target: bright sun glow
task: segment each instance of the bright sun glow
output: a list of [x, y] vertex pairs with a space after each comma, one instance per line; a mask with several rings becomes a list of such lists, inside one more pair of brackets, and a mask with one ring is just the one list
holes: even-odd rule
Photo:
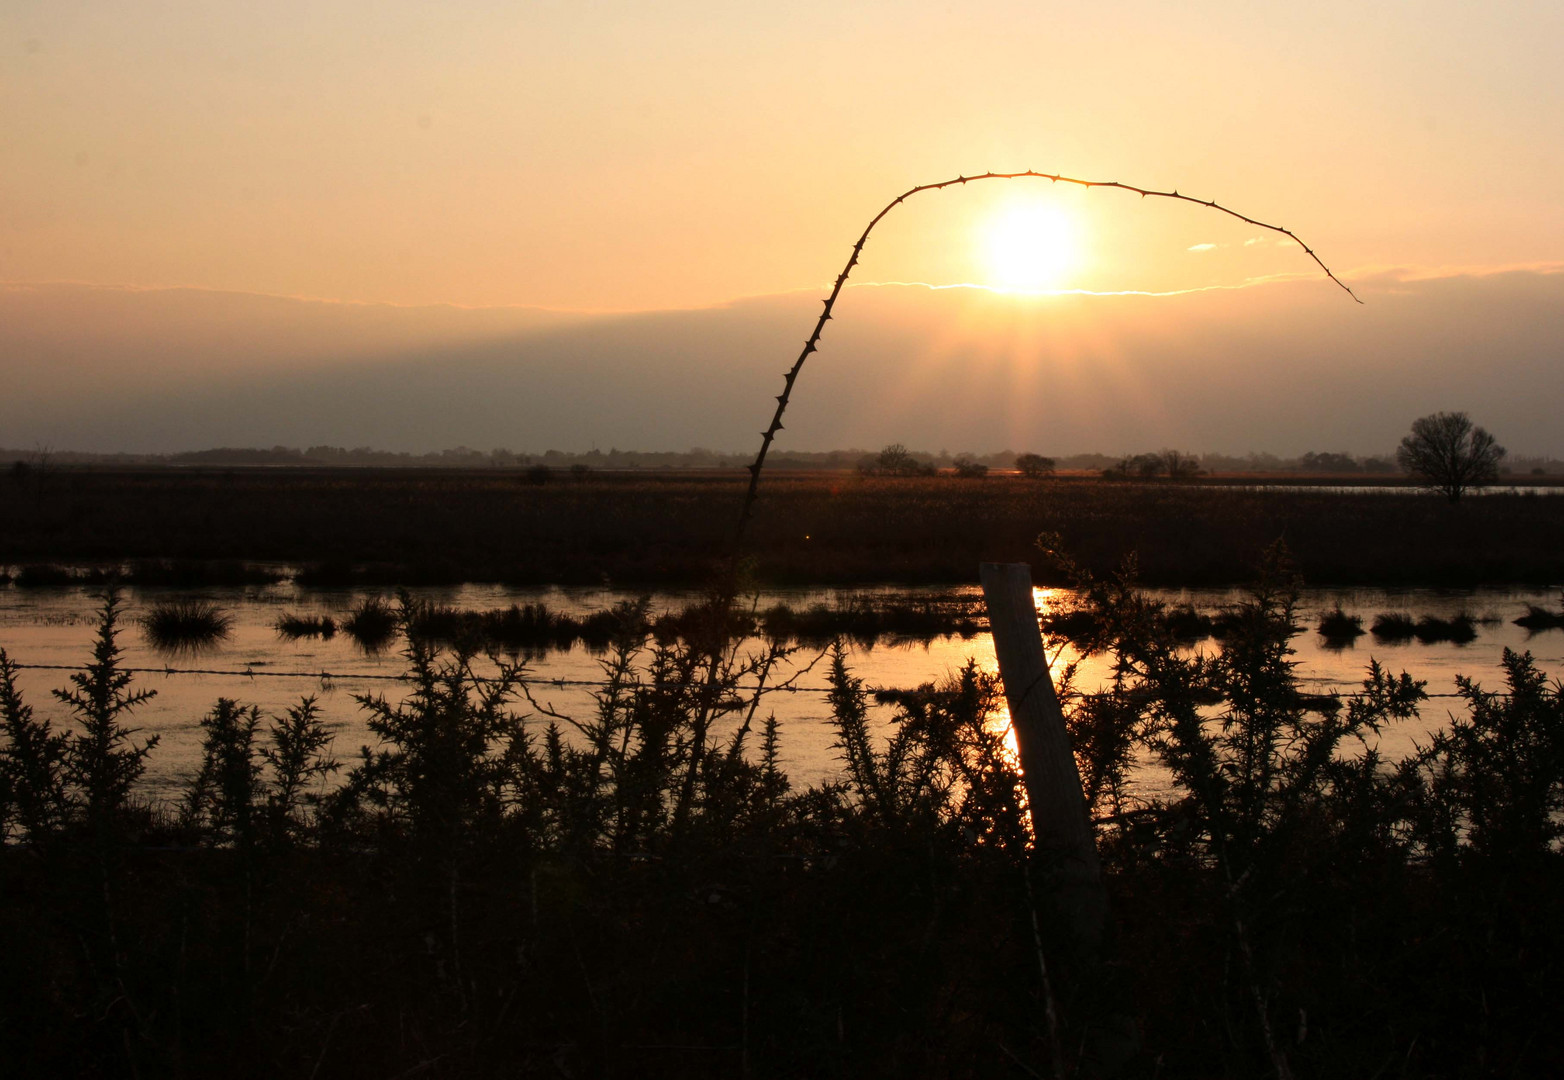
[[989, 285], [1002, 291], [1039, 292], [1059, 287], [1079, 260], [1079, 240], [1077, 224], [1067, 213], [1056, 208], [1038, 205], [1018, 205], [1004, 210], [988, 224], [985, 238], [984, 251]]

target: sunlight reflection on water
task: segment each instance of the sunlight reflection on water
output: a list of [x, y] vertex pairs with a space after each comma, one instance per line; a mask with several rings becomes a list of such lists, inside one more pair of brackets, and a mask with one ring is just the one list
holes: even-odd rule
[[[199, 761], [200, 719], [218, 697], [232, 697], [275, 714], [307, 693], [319, 696], [326, 719], [336, 726], [338, 758], [350, 760], [370, 737], [354, 694], [399, 695], [404, 684], [386, 679], [403, 670], [397, 649], [367, 656], [345, 633], [330, 639], [282, 640], [272, 626], [283, 611], [342, 617], [372, 590], [316, 590], [284, 585], [190, 590], [128, 589], [123, 645], [127, 665], [138, 668], [197, 668], [254, 674], [138, 675], [137, 685], [159, 693], [133, 716], [134, 725], [161, 738], [147, 769], [150, 790], [158, 796], [175, 796]], [[1293, 640], [1304, 688], [1313, 692], [1350, 691], [1360, 683], [1370, 658], [1426, 681], [1430, 695], [1453, 694], [1458, 673], [1497, 687], [1502, 648], [1530, 649], [1549, 675], [1564, 673], [1564, 631], [1532, 633], [1512, 623], [1531, 605], [1557, 607], [1558, 590], [1309, 589], [1300, 603], [1300, 621], [1310, 628]], [[0, 589], [0, 645], [20, 664], [79, 665], [87, 658], [95, 629], [89, 588]], [[993, 645], [986, 634], [911, 643], [852, 644], [848, 663], [870, 688], [910, 688], [954, 674], [971, 658], [993, 671]], [[762, 708], [782, 720], [784, 763], [796, 784], [810, 784], [839, 774], [825, 698], [825, 664], [817, 662], [795, 691], [772, 694]], [[232, 634], [219, 648], [190, 659], [170, 660], [149, 647], [134, 620], [159, 601], [191, 596], [213, 600], [235, 616]], [[1478, 620], [1477, 638], [1468, 644], [1382, 643], [1367, 634], [1345, 649], [1331, 649], [1311, 628], [1337, 604], [1369, 625], [1376, 614], [1391, 611], [1448, 618], [1465, 611]], [[412, 589], [417, 598], [474, 610], [536, 602], [578, 617], [642, 594], [606, 589], [522, 589], [488, 585]], [[530, 662], [535, 697], [568, 714], [586, 716], [592, 688], [569, 683], [601, 678], [600, 659], [580, 646]], [[968, 589], [893, 587], [779, 590], [760, 597], [761, 606], [783, 601], [798, 609], [847, 597], [979, 595], [974, 585]], [[1403, 755], [1460, 704], [1454, 698], [1435, 696], [1424, 707], [1421, 720], [1387, 730], [1380, 746], [1391, 759]], [[48, 691], [66, 685], [66, 670], [25, 670], [20, 683], [27, 700], [40, 715], [63, 716]], [[1210, 613], [1243, 597], [1241, 589], [1146, 590], [1162, 600]], [[1106, 659], [1090, 656], [1081, 662], [1075, 686], [1090, 691], [1109, 678]], [[697, 592], [650, 593], [653, 612], [676, 611], [699, 598]], [[1037, 589], [1038, 605], [1044, 610], [1069, 600], [1065, 590]], [[821, 657], [819, 649], [799, 649], [793, 662], [802, 666]], [[887, 724], [892, 708], [874, 705], [876, 719]], [[1066, 647], [1054, 663], [1078, 658]], [[1158, 787], [1156, 774], [1147, 773], [1142, 782]]]

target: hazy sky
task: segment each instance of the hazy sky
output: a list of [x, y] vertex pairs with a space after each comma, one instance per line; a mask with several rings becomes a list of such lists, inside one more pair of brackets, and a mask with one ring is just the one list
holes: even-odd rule
[[[1406, 280], [1390, 275], [1358, 280], [1363, 307], [1312, 278], [1172, 296], [1012, 296], [981, 290], [894, 286], [849, 288], [824, 350], [810, 362], [788, 414], [784, 449], [872, 448], [896, 441], [927, 449], [1134, 452], [1157, 450], [1388, 453], [1416, 417], [1447, 408], [1466, 408], [1516, 453], [1564, 455], [1564, 274], [1510, 273]], [[693, 310], [558, 318], [527, 309], [418, 308], [301, 301], [194, 290], [135, 291], [56, 286], [0, 289], [0, 354], [12, 357], [0, 403], [0, 446], [165, 451], [224, 445], [345, 445], [426, 451], [466, 444], [483, 450], [754, 448], [783, 370], [819, 303], [813, 292], [798, 292]]]
[[[866, 218], [908, 185], [964, 173], [1028, 168], [1181, 190], [1293, 228], [1350, 282], [1395, 267], [1406, 277], [1560, 267], [1564, 248], [1564, 3], [1521, 3], [1036, 3], [520, 3], [91, 3], [9, 0], [0, 7], [0, 281], [215, 290], [375, 304], [539, 307], [593, 312], [696, 308], [820, 287], [833, 277]], [[1302, 253], [1252, 228], [1192, 206], [1027, 183], [981, 185], [919, 197], [883, 223], [859, 272], [863, 282], [992, 283], [998, 274], [990, 237], [1036, 205], [1068, 226], [1050, 286], [1096, 290], [1183, 290], [1313, 271]], [[779, 371], [787, 355], [731, 360]], [[1223, 294], [1237, 320], [1250, 292]]]

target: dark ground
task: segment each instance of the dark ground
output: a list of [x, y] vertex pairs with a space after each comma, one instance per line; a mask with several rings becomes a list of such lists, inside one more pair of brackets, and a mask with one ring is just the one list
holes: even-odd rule
[[[1310, 490], [1296, 478], [1268, 487], [1229, 477], [1193, 484], [1112, 482], [1091, 478], [867, 478], [848, 473], [780, 472], [765, 475], [748, 545], [761, 581], [777, 583], [968, 582], [981, 560], [1032, 561], [1041, 581], [1051, 575], [1034, 544], [1040, 533], [1058, 533], [1066, 550], [1095, 572], [1112, 571], [1130, 551], [1138, 554], [1142, 581], [1155, 584], [1228, 584], [1246, 581], [1264, 547], [1282, 538], [1310, 584], [1440, 585], [1555, 584], [1564, 579], [1564, 497], [1493, 494], [1449, 504], [1439, 497], [1390, 488], [1356, 491]], [[744, 479], [733, 473], [554, 474], [542, 483], [524, 472], [392, 469], [60, 469], [45, 475], [0, 478], [0, 564], [105, 564], [139, 560], [287, 562], [307, 566], [318, 583], [359, 580], [406, 583], [487, 580], [533, 583], [685, 584], [701, 581], [729, 551]]]

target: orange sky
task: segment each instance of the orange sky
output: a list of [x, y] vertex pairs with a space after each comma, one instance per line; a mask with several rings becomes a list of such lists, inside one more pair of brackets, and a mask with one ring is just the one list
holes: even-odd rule
[[[1292, 227], [1345, 276], [1384, 266], [1489, 268], [1564, 260], [1564, 5], [1552, 3], [1069, 4], [1015, 3], [445, 3], [106, 4], [9, 0], [0, 13], [0, 280], [205, 288], [395, 304], [528, 305], [593, 311], [693, 307], [828, 283], [866, 218], [905, 186], [969, 171], [1032, 168], [1183, 190]], [[1251, 243], [1256, 231], [1201, 210], [1108, 193], [993, 186], [923, 196], [885, 222], [860, 271], [864, 281], [982, 282], [989, 271], [977, 236], [1003, 202], [1050, 196], [1079, 220], [1084, 250], [1066, 285], [1097, 290], [1187, 288], [1312, 270], [1298, 250]]]

